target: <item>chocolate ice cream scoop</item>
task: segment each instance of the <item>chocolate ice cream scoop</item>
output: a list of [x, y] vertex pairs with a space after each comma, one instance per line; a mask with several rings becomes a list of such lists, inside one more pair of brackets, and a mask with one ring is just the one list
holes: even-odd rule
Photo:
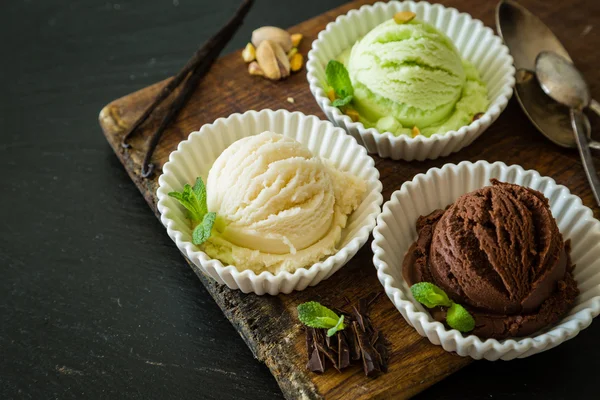
[[509, 336], [526, 335], [558, 320], [572, 305], [578, 292], [571, 274], [572, 267], [568, 253], [569, 245], [565, 244], [550, 210], [547, 200], [540, 192], [514, 184], [503, 183], [493, 179], [492, 185], [464, 195], [445, 210], [437, 210], [428, 216], [420, 217], [416, 227], [420, 235], [405, 257], [403, 272], [406, 280], [411, 284], [421, 281], [429, 281], [439, 286], [456, 302], [468, 307], [476, 319], [476, 328], [474, 333], [483, 336], [500, 338]]

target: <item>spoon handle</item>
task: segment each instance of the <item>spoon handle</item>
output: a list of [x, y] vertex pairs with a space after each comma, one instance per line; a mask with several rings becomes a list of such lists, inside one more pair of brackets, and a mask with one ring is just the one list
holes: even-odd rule
[[[587, 132], [587, 136], [589, 140], [588, 144], [591, 150], [600, 150], [600, 142], [595, 140], [591, 139], [592, 129], [590, 124], [589, 119], [585, 118], [585, 127]], [[599, 116], [600, 116], [600, 104], [597, 100], [592, 99], [590, 103], [589, 108]]]
[[582, 160], [583, 165], [594, 196], [598, 205], [600, 206], [600, 180], [596, 171], [593, 159], [589, 148], [585, 130], [584, 120], [584, 116], [581, 110], [575, 109], [571, 109], [570, 114], [572, 126], [574, 131], [577, 144]]

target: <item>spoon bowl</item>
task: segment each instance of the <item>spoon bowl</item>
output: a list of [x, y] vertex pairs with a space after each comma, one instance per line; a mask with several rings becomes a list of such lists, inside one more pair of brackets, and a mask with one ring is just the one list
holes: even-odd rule
[[536, 73], [539, 83], [546, 94], [554, 100], [572, 109], [582, 109], [588, 106], [591, 100], [589, 89], [582, 75], [571, 62], [556, 53], [549, 51], [543, 51], [536, 57]]
[[586, 120], [582, 110], [590, 104], [591, 99], [588, 87], [582, 75], [569, 60], [553, 52], [543, 51], [536, 58], [536, 76], [543, 91], [551, 98], [569, 108], [570, 119], [576, 142], [586, 174], [596, 201], [600, 206], [600, 182], [590, 150], [590, 146], [586, 133]]
[[[539, 18], [515, 1], [511, 0], [501, 0], [496, 7], [496, 25], [500, 35], [509, 49], [513, 57], [516, 70], [516, 80], [515, 91], [516, 97], [523, 111], [537, 129], [551, 141], [560, 146], [567, 148], [573, 148], [577, 147], [570, 122], [569, 109], [555, 101], [546, 94], [539, 84], [535, 75], [535, 64], [536, 58], [541, 51], [550, 50], [571, 61], [568, 52], [549, 28]], [[600, 104], [592, 100], [590, 108], [600, 113]], [[584, 116], [586, 128], [586, 134], [589, 138], [591, 134], [588, 118]], [[600, 144], [592, 141], [589, 146], [600, 149]]]

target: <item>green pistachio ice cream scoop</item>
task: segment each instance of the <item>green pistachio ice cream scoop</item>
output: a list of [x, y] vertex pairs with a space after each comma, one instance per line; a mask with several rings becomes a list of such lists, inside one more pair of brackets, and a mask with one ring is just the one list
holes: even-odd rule
[[429, 24], [416, 20], [399, 24], [391, 19], [376, 27], [354, 45], [347, 61], [347, 66], [354, 89], [354, 105], [365, 125], [396, 134], [410, 133], [415, 125], [425, 136], [457, 129], [471, 122], [475, 114], [485, 111], [488, 106], [487, 89], [480, 79], [476, 70], [470, 63], [463, 61], [452, 40]]

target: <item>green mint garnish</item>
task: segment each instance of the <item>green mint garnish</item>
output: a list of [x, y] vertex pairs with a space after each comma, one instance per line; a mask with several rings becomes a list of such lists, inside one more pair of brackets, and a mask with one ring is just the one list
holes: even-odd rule
[[429, 282], [421, 282], [411, 286], [411, 291], [415, 300], [429, 308], [440, 306], [449, 307], [447, 311], [446, 320], [448, 326], [461, 332], [467, 332], [472, 331], [475, 327], [475, 320], [465, 308], [459, 304], [453, 302], [441, 288]]
[[297, 306], [299, 320], [307, 326], [314, 328], [328, 329], [327, 336], [333, 336], [336, 332], [345, 329], [344, 320], [344, 316], [339, 316], [333, 311], [317, 302], [312, 301], [312, 302], [303, 303]]
[[348, 104], [352, 101], [353, 97], [354, 96], [350, 95], [342, 99], [335, 99], [332, 104], [335, 107], [340, 107], [344, 106]]
[[196, 181], [193, 187], [193, 191], [198, 202], [198, 204], [202, 212], [206, 213], [208, 212], [207, 207], [206, 193], [206, 189], [205, 185], [203, 181], [200, 177], [197, 177]]
[[465, 308], [459, 304], [453, 303], [447, 312], [446, 321], [450, 327], [456, 329], [461, 332], [469, 332], [475, 328], [475, 320]]
[[192, 241], [195, 245], [199, 245], [205, 242], [210, 237], [217, 213], [212, 212], [208, 212], [206, 200], [206, 188], [202, 179], [198, 177], [193, 187], [188, 184], [185, 185], [182, 192], [171, 192], [167, 195], [176, 199], [188, 210], [189, 218], [195, 226], [192, 236]]
[[342, 314], [339, 319], [336, 325], [328, 330], [327, 332], [327, 336], [331, 337], [332, 336], [337, 332], [343, 330], [345, 326], [344, 325], [344, 317]]
[[354, 91], [348, 72], [344, 65], [340, 62], [335, 60], [330, 60], [326, 67], [326, 76], [328, 84], [333, 88], [337, 98], [332, 104], [336, 107], [347, 105], [352, 100]]
[[414, 298], [419, 302], [429, 308], [432, 308], [438, 306], [450, 307], [452, 303], [444, 291], [435, 285], [431, 283], [427, 282], [421, 282], [411, 286], [410, 288]]
[[204, 215], [202, 222], [195, 227], [192, 235], [193, 243], [197, 245], [204, 243], [210, 237], [213, 225], [214, 225], [216, 214], [215, 212], [209, 212]]

